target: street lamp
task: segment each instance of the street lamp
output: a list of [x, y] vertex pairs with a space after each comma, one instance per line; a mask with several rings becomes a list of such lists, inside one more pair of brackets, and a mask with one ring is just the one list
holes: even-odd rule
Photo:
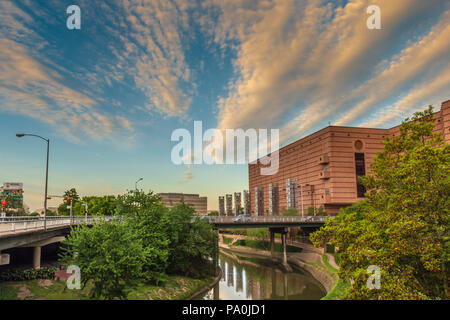
[[49, 152], [49, 142], [50, 140], [38, 135], [33, 134], [29, 134], [19, 133], [21, 134], [16, 134], [16, 137], [20, 138], [26, 136], [30, 136], [37, 137], [47, 142], [47, 149], [46, 168], [45, 188], [44, 207], [44, 230], [46, 230], [46, 223], [47, 203], [47, 199], [48, 179], [48, 172]]
[[138, 182], [143, 180], [143, 178], [139, 178], [135, 183], [135, 190], [137, 190], [137, 184]]

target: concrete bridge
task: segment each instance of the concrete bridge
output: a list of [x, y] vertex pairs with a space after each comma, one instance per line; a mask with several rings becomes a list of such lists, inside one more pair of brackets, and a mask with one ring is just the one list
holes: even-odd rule
[[326, 221], [330, 217], [322, 216], [308, 216], [304, 217], [300, 216], [254, 216], [250, 217], [238, 216], [220, 216], [216, 217], [202, 217], [208, 220], [216, 229], [235, 228], [269, 228], [271, 255], [275, 261], [275, 233], [281, 233], [282, 255], [282, 265], [286, 271], [292, 271], [292, 269], [287, 262], [287, 249], [286, 238], [289, 227], [314, 228], [320, 228]]
[[41, 258], [41, 247], [45, 246], [49, 244], [62, 241], [70, 231], [71, 227], [76, 225], [83, 224], [91, 225], [96, 222], [111, 219], [110, 217], [47, 217], [45, 220], [40, 217], [5, 217], [0, 219], [0, 265], [9, 264], [9, 254], [2, 254], [1, 252], [8, 249], [23, 247], [30, 247], [34, 248], [33, 253], [33, 267], [39, 270]]
[[249, 217], [237, 216], [208, 216], [201, 219], [207, 219], [209, 223], [213, 224], [215, 228], [225, 229], [226, 228], [277, 228], [299, 227], [306, 228], [317, 228], [322, 226], [329, 217], [325, 216], [308, 216], [304, 217], [300, 216], [253, 216]]
[[[33, 247], [33, 268], [40, 268], [41, 254], [41, 247], [53, 243], [62, 241], [70, 231], [70, 228], [75, 225], [84, 224], [91, 225], [97, 222], [120, 218], [116, 217], [103, 216], [93, 217], [88, 216], [82, 217], [58, 217], [47, 217], [45, 221], [42, 217], [10, 217], [0, 218], [0, 261], [0, 265], [9, 264], [9, 255], [1, 252], [8, 249], [20, 247]], [[305, 217], [297, 216], [257, 216], [249, 217], [237, 216], [208, 217], [204, 216], [200, 219], [206, 219], [215, 229], [238, 228], [269, 228], [272, 255], [274, 252], [274, 237], [275, 233], [281, 233], [283, 256], [283, 263], [288, 269], [286, 250], [286, 236], [289, 227], [317, 228], [323, 225], [328, 217], [320, 216], [309, 216]]]

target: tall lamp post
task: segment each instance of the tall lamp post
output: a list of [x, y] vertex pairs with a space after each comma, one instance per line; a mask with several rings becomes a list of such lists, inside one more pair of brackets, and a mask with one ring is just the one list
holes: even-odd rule
[[139, 178], [135, 183], [135, 190], [137, 190], [137, 183], [143, 180], [143, 178]]
[[48, 179], [48, 172], [49, 152], [49, 144], [50, 140], [38, 135], [33, 134], [29, 134], [19, 133], [21, 134], [16, 134], [16, 137], [20, 138], [26, 136], [30, 136], [37, 137], [47, 142], [47, 149], [46, 168], [45, 188], [44, 207], [44, 230], [46, 230], [46, 223], [47, 203], [47, 199]]

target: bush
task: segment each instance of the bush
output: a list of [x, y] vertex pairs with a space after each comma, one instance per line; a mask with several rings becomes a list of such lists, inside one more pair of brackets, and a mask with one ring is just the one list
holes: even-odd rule
[[55, 268], [49, 267], [44, 267], [40, 269], [11, 269], [5, 270], [0, 273], [0, 282], [13, 281], [24, 281], [38, 279], [54, 279]]

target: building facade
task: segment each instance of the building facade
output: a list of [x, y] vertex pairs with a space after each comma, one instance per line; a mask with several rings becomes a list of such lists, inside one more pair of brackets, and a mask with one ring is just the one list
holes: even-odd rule
[[163, 204], [170, 209], [174, 207], [183, 201], [194, 208], [196, 214], [201, 215], [207, 215], [208, 212], [207, 207], [207, 197], [200, 197], [199, 194], [195, 194], [173, 193], [159, 193], [158, 196], [160, 197]]
[[[328, 214], [336, 215], [340, 209], [356, 202], [364, 198], [365, 189], [356, 178], [370, 172], [370, 164], [377, 152], [383, 150], [383, 140], [387, 137], [394, 137], [399, 135], [399, 126], [388, 129], [367, 128], [336, 126], [329, 126], [284, 147], [279, 149], [279, 168], [277, 173], [273, 175], [260, 175], [261, 165], [259, 161], [248, 166], [249, 182], [249, 190], [253, 191], [250, 195], [252, 207], [251, 215], [267, 215], [274, 214], [273, 199], [273, 191], [269, 195], [269, 186], [280, 185], [278, 192], [280, 212], [290, 207], [296, 208], [298, 213], [306, 215], [309, 207], [319, 208], [321, 205]], [[441, 110], [435, 113], [435, 131], [442, 133], [445, 142], [450, 143], [450, 100], [442, 103]]]

